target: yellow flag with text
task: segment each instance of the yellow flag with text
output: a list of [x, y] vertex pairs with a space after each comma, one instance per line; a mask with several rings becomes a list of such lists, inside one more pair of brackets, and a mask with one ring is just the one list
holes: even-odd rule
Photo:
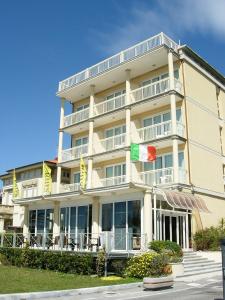
[[51, 193], [52, 189], [52, 182], [51, 169], [47, 164], [43, 162], [43, 173], [42, 171], [43, 177], [43, 193]]
[[20, 197], [19, 196], [19, 191], [16, 178], [16, 173], [14, 168], [13, 175], [13, 199]]
[[83, 159], [81, 156], [80, 161], [80, 186], [83, 190], [84, 189], [86, 188], [86, 184], [87, 174], [86, 167]]

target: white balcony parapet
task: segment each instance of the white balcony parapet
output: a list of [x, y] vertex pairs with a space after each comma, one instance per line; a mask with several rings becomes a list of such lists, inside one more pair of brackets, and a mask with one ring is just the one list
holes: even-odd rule
[[83, 144], [85, 145], [78, 146], [68, 149], [63, 150], [62, 153], [62, 162], [68, 161], [80, 158], [82, 154], [82, 156], [87, 156], [88, 154], [88, 144]]
[[102, 187], [107, 187], [111, 186], [120, 185], [126, 183], [126, 175], [122, 175], [120, 176], [110, 177], [101, 179], [100, 182]]
[[105, 113], [113, 111], [122, 107], [125, 106], [125, 101], [126, 97], [125, 94], [121, 94], [123, 95], [120, 95], [111, 99], [104, 101], [95, 105], [94, 106], [94, 116], [100, 115]]
[[108, 151], [120, 148], [125, 146], [125, 143], [126, 135], [124, 132], [123, 134], [117, 135], [103, 139], [102, 138], [101, 143], [104, 149], [104, 151]]
[[80, 189], [80, 184], [78, 183], [73, 183], [71, 184], [61, 184], [60, 189], [60, 193], [73, 192], [79, 191]]
[[[141, 172], [140, 175], [142, 184], [143, 183], [150, 186], [164, 184], [169, 184], [174, 182], [174, 171], [173, 167], [169, 167], [169, 168], [158, 169], [149, 171]], [[186, 174], [185, 170], [181, 168], [179, 168], [179, 182], [181, 183], [185, 183], [186, 179], [185, 181]]]
[[119, 66], [121, 64], [130, 60], [132, 60], [149, 52], [162, 45], [165, 45], [177, 51], [178, 45], [171, 39], [163, 33], [154, 36], [146, 40], [127, 49], [99, 63], [68, 78], [60, 82], [59, 81], [58, 93], [64, 90], [96, 76], [109, 70]]
[[[172, 121], [170, 120], [161, 123], [145, 127], [141, 128], [137, 130], [139, 134], [140, 139], [142, 142], [149, 141], [159, 138], [167, 136], [172, 134]], [[178, 135], [183, 136], [184, 130], [184, 126], [181, 122], [177, 121], [177, 127], [176, 127]]]
[[74, 124], [79, 123], [79, 122], [87, 120], [89, 117], [89, 108], [85, 108], [85, 109], [78, 111], [64, 117], [64, 127], [70, 126]]
[[[154, 97], [155, 96], [162, 94], [170, 90], [169, 78], [164, 78], [166, 79], [163, 79], [145, 86], [141, 87], [131, 91], [131, 102], [137, 102]], [[175, 89], [179, 92], [181, 93], [182, 85], [176, 78], [175, 80]]]

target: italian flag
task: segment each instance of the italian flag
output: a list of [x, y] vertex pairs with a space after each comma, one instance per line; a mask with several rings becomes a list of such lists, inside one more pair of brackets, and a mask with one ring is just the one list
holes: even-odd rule
[[151, 162], [155, 160], [156, 160], [156, 148], [153, 146], [147, 145], [143, 145], [132, 143], [131, 146], [131, 160], [134, 161]]

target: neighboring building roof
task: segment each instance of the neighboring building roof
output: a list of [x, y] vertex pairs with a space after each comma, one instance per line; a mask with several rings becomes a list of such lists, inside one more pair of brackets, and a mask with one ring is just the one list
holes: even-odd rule
[[14, 169], [17, 171], [21, 171], [25, 169], [31, 169], [43, 164], [43, 162], [48, 164], [49, 165], [54, 166], [56, 165], [58, 161], [56, 157], [55, 159], [51, 160], [46, 160], [38, 162], [32, 164], [26, 165], [12, 169], [6, 171], [7, 173], [0, 175], [0, 179], [1, 179], [10, 175], [10, 173], [12, 173]]

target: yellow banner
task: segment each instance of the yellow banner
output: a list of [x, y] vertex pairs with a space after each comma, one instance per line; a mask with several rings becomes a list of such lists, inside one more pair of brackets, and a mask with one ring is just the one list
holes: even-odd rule
[[20, 197], [19, 196], [19, 191], [16, 178], [16, 173], [14, 168], [13, 175], [13, 199]]
[[86, 187], [87, 173], [85, 164], [83, 159], [81, 156], [80, 161], [80, 187], [83, 189], [87, 188]]
[[43, 173], [42, 171], [43, 177], [43, 193], [51, 193], [52, 189], [52, 184], [51, 169], [47, 164], [43, 162]]

